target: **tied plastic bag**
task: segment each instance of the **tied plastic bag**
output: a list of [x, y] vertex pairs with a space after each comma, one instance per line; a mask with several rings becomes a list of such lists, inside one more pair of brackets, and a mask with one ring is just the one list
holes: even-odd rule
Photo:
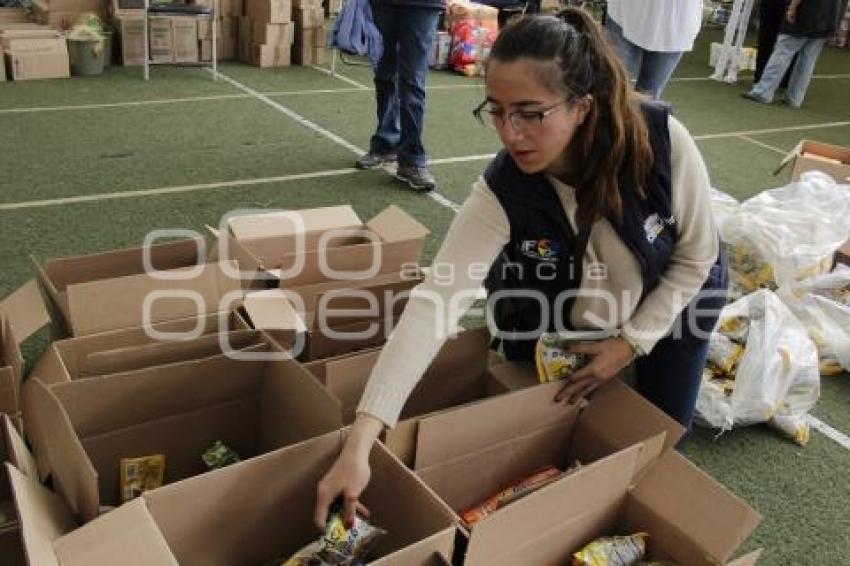
[[723, 242], [730, 247], [730, 275], [733, 291], [744, 294], [763, 288], [774, 289], [778, 286], [809, 278], [826, 272], [831, 266], [832, 253], [846, 240], [850, 215], [850, 186], [836, 184], [831, 177], [815, 170], [803, 174], [800, 180], [780, 188], [765, 191], [735, 207], [732, 197], [712, 196], [712, 207]]
[[449, 65], [456, 71], [471, 77], [483, 75], [483, 65], [495, 41], [497, 34], [493, 31], [477, 24], [471, 20], [461, 20], [453, 24], [451, 30], [451, 47], [449, 55]]
[[809, 430], [806, 414], [815, 404], [820, 395], [820, 379], [817, 350], [803, 325], [772, 291], [762, 290], [738, 300], [724, 308], [714, 332], [718, 332], [733, 340], [743, 340], [744, 350], [730, 379], [711, 379], [712, 364], [708, 365], [706, 375], [701, 385], [696, 405], [697, 422], [726, 431], [734, 426], [768, 422], [799, 444], [804, 445], [808, 442]]
[[840, 266], [833, 272], [784, 286], [776, 293], [807, 328], [810, 336], [817, 346], [820, 357], [821, 374], [833, 375], [842, 371], [850, 371], [850, 267]]

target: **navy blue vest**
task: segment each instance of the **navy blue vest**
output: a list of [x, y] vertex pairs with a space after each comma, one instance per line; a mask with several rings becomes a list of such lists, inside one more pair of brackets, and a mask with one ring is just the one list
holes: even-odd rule
[[[491, 268], [485, 283], [496, 325], [501, 332], [527, 332], [531, 334], [570, 327], [571, 298], [560, 304], [555, 300], [561, 292], [579, 289], [583, 271], [582, 262], [589, 234], [576, 233], [568, 218], [555, 189], [543, 173], [530, 175], [522, 172], [504, 149], [490, 164], [484, 174], [484, 179], [504, 209], [510, 225], [510, 239]], [[671, 256], [677, 237], [676, 222], [671, 209], [671, 150], [668, 126], [669, 109], [665, 104], [644, 103], [643, 108], [653, 154], [653, 164], [645, 184], [646, 199], [641, 199], [625, 175], [620, 182], [623, 211], [622, 220], [608, 218], [613, 227], [640, 264], [644, 297], [655, 287]], [[509, 359], [532, 360], [535, 338], [502, 340], [504, 352]], [[511, 291], [540, 292], [536, 297], [509, 297]], [[548, 303], [549, 317], [542, 311], [544, 302]]]

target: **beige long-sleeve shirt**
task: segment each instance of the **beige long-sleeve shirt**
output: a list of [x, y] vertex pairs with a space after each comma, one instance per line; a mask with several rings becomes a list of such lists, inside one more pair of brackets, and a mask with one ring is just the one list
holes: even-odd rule
[[[709, 176], [699, 150], [685, 127], [676, 118], [670, 117], [672, 206], [678, 237], [670, 260], [657, 285], [641, 302], [642, 278], [639, 263], [606, 219], [599, 220], [592, 227], [585, 256], [581, 295], [572, 308], [571, 321], [576, 329], [618, 330], [644, 353], [648, 353], [669, 330], [675, 319], [701, 288], [718, 254], [717, 234], [711, 213]], [[415, 289], [401, 318], [378, 360], [362, 397], [358, 411], [373, 415], [390, 427], [394, 427], [410, 393], [473, 301], [491, 265], [509, 239], [510, 227], [504, 209], [481, 177], [456, 216], [424, 282]], [[577, 207], [574, 188], [550, 177], [573, 227]], [[586, 269], [591, 265], [605, 265], [604, 277], [597, 269]]]

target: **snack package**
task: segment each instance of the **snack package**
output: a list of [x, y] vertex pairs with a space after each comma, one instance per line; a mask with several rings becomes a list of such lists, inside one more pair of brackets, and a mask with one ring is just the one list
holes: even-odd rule
[[121, 458], [120, 463], [120, 490], [123, 503], [129, 501], [137, 497], [143, 492], [163, 486], [165, 457], [162, 453], [149, 456], [133, 458]]
[[601, 340], [609, 337], [611, 333], [595, 331], [579, 332], [543, 333], [536, 344], [535, 351], [535, 361], [540, 382], [544, 383], [566, 379], [589, 363], [589, 357], [583, 354], [571, 353], [567, 351], [570, 345]]
[[591, 542], [573, 555], [573, 566], [636, 566], [644, 556], [648, 533], [641, 532], [630, 536], [624, 536], [602, 537]]
[[467, 526], [472, 526], [497, 510], [514, 501], [560, 478], [565, 474], [553, 466], [547, 466], [530, 475], [513, 483], [503, 490], [479, 504], [462, 512], [461, 517]]
[[222, 468], [241, 461], [241, 459], [237, 453], [220, 441], [216, 441], [213, 445], [204, 452], [201, 457], [206, 466], [211, 470]]
[[366, 563], [369, 555], [378, 540], [388, 533], [384, 530], [376, 527], [359, 517], [355, 517], [354, 524], [349, 530], [345, 527], [341, 512], [332, 512], [327, 521], [324, 537], [304, 547], [290, 558], [281, 564], [281, 566], [328, 566], [332, 565], [353, 566]]
[[729, 337], [721, 333], [715, 332], [710, 335], [708, 354], [708, 359], [713, 365], [724, 373], [729, 374], [733, 374], [738, 362], [742, 356], [745, 348], [740, 344], [733, 341]]

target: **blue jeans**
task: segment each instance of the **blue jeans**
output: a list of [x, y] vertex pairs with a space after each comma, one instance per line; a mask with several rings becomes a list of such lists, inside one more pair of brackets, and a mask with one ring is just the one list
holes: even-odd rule
[[605, 24], [608, 31], [609, 39], [619, 55], [632, 81], [636, 81], [635, 90], [651, 95], [654, 99], [658, 99], [676, 68], [683, 54], [682, 52], [666, 52], [648, 51], [630, 42], [623, 34], [622, 28], [608, 16]]
[[[720, 311], [726, 303], [726, 290], [728, 286], [728, 261], [723, 251], [719, 260], [712, 268], [703, 290], [707, 292], [696, 297], [679, 316], [673, 327], [683, 329], [679, 336], [669, 335], [661, 339], [647, 356], [638, 358], [635, 363], [637, 381], [636, 388], [639, 393], [690, 431], [696, 403], [708, 354], [709, 338], [719, 316]], [[696, 328], [691, 328], [690, 320], [695, 320]]]
[[753, 86], [751, 93], [766, 102], [772, 102], [776, 90], [790, 65], [795, 54], [798, 58], [791, 74], [785, 96], [789, 106], [800, 107], [802, 103], [813, 74], [815, 65], [825, 42], [825, 38], [815, 38], [797, 37], [784, 34], [780, 34], [769, 60], [758, 83]]
[[378, 126], [370, 142], [370, 152], [383, 154], [396, 153], [400, 164], [424, 167], [428, 160], [422, 141], [426, 95], [425, 86], [428, 70], [429, 54], [433, 44], [440, 12], [438, 9], [377, 4], [373, 4], [373, 14], [376, 25], [382, 34], [384, 46], [383, 55], [375, 71], [375, 78]]

